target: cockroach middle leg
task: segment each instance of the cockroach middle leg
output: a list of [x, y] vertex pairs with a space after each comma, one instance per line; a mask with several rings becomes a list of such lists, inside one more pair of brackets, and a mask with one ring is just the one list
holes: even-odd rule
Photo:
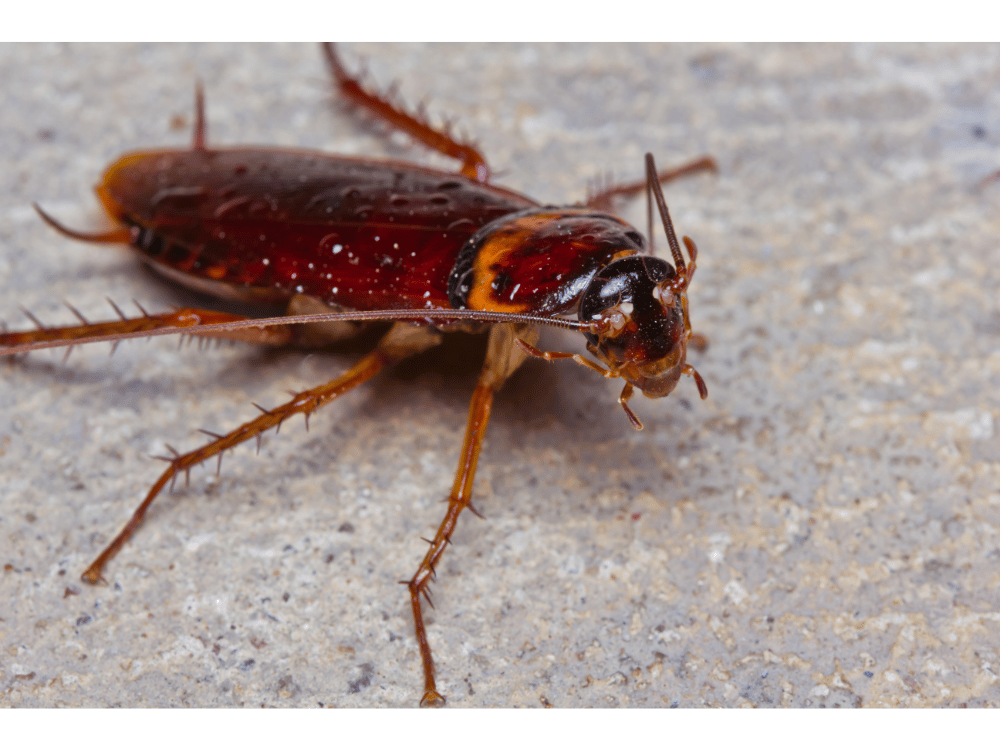
[[442, 706], [446, 700], [436, 687], [432, 654], [423, 620], [421, 596], [431, 603], [428, 588], [435, 575], [435, 569], [449, 542], [461, 512], [468, 508], [478, 515], [470, 503], [477, 462], [490, 415], [495, 392], [528, 356], [524, 350], [514, 345], [517, 340], [526, 338], [537, 342], [538, 334], [536, 329], [508, 324], [498, 324], [491, 329], [486, 359], [470, 404], [468, 420], [461, 454], [446, 513], [418, 569], [411, 579], [404, 583], [408, 586], [425, 679], [425, 688], [421, 706]]
[[440, 334], [430, 329], [397, 322], [380, 341], [375, 350], [363, 358], [344, 374], [321, 386], [295, 394], [291, 400], [273, 409], [267, 410], [260, 407], [261, 415], [224, 435], [211, 434], [214, 440], [196, 450], [164, 459], [170, 464], [147, 494], [123, 529], [101, 553], [82, 575], [82, 579], [90, 584], [102, 581], [104, 568], [140, 526], [149, 507], [166, 485], [173, 482], [178, 474], [189, 472], [191, 468], [214, 456], [221, 457], [222, 452], [253, 438], [259, 442], [262, 432], [277, 427], [294, 414], [303, 414], [307, 421], [312, 412], [372, 378], [386, 367], [434, 346], [440, 342]]
[[332, 43], [324, 43], [323, 49], [332, 75], [341, 93], [354, 103], [367, 109], [388, 123], [435, 150], [462, 162], [461, 174], [472, 179], [485, 183], [489, 182], [490, 170], [483, 155], [473, 145], [459, 142], [445, 129], [436, 129], [424, 120], [407, 112], [393, 103], [390, 98], [365, 89], [357, 78], [348, 73], [341, 62]]

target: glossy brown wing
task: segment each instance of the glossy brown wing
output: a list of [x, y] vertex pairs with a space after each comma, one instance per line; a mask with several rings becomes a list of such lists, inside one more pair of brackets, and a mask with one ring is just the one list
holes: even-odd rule
[[171, 150], [128, 154], [110, 167], [97, 191], [111, 216], [132, 228], [132, 244], [147, 259], [171, 272], [229, 289], [234, 296], [279, 301], [303, 293], [344, 309], [448, 308], [448, 277], [461, 247], [478, 228], [499, 217], [537, 204], [507, 189], [482, 184], [459, 175], [399, 162], [362, 160], [304, 151], [241, 148], [221, 150]]

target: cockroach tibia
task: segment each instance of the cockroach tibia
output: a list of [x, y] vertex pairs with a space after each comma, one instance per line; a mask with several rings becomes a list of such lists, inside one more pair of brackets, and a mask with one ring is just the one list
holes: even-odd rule
[[[463, 447], [445, 515], [407, 586], [425, 675], [422, 705], [442, 704], [422, 613], [428, 588], [460, 516], [470, 504], [474, 475], [495, 392], [528, 357], [567, 358], [625, 383], [618, 400], [635, 428], [642, 425], [628, 403], [636, 388], [652, 399], [668, 395], [684, 374], [692, 376], [703, 399], [707, 386], [686, 359], [687, 346], [698, 342], [690, 327], [687, 294], [697, 259], [696, 245], [685, 236], [686, 259], [672, 225], [659, 182], [715, 166], [710, 157], [658, 174], [651, 156], [647, 156], [644, 182], [602, 190], [581, 206], [551, 207], [490, 183], [490, 171], [481, 153], [359, 84], [342, 66], [332, 45], [323, 50], [338, 90], [352, 102], [432, 148], [462, 161], [457, 174], [401, 162], [341, 157], [317, 152], [253, 148], [214, 149], [207, 146], [203, 99], [198, 91], [193, 144], [190, 149], [137, 152], [124, 155], [106, 169], [96, 193], [118, 228], [99, 234], [68, 229], [39, 208], [40, 217], [62, 234], [91, 243], [128, 243], [142, 261], [170, 280], [225, 299], [285, 305], [285, 317], [260, 319], [196, 309], [55, 328], [0, 333], [0, 354], [169, 333], [250, 341], [262, 345], [320, 346], [355, 335], [362, 326], [382, 320], [393, 323], [374, 348], [346, 373], [294, 397], [189, 453], [175, 455], [122, 530], [82, 575], [88, 583], [102, 582], [105, 567], [140, 526], [151, 503], [175, 477], [299, 413], [306, 416], [395, 363], [436, 346], [447, 331], [488, 332], [487, 355], [472, 396]], [[656, 206], [669, 242], [673, 264], [652, 255], [651, 241], [610, 212], [613, 198], [643, 191]], [[581, 355], [543, 351], [536, 347], [542, 324], [580, 331], [596, 362]]]

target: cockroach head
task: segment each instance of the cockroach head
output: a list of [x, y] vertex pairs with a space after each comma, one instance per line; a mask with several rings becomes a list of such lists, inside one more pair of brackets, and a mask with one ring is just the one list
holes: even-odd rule
[[682, 374], [693, 370], [686, 363], [686, 346], [691, 333], [686, 292], [690, 277], [688, 269], [679, 272], [666, 261], [652, 256], [633, 255], [614, 260], [597, 273], [581, 299], [579, 310], [579, 321], [593, 325], [591, 331], [586, 333], [589, 350], [609, 367], [613, 374], [622, 377], [649, 397], [656, 398], [668, 395], [676, 386]]

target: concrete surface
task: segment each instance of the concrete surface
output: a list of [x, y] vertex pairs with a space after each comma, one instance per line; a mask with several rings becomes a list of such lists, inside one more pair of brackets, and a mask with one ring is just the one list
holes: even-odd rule
[[[722, 174], [690, 178], [666, 188], [676, 226], [702, 249], [691, 297], [693, 321], [712, 346], [691, 358], [711, 390], [703, 403], [687, 378], [668, 400], [633, 402], [647, 429], [634, 432], [615, 402], [619, 387], [569, 363], [528, 365], [499, 397], [475, 489], [484, 520], [465, 517], [441, 568], [429, 627], [442, 689], [452, 706], [1000, 706], [1000, 436], [999, 184], [977, 185], [1000, 165], [1000, 50], [995, 46], [344, 46], [349, 66], [365, 56], [377, 82], [399, 79], [401, 94], [477, 137], [504, 184], [553, 203], [578, 201], [596, 176], [638, 177], [647, 149], [666, 165], [711, 152]], [[124, 344], [111, 359], [103, 345], [0, 364], [0, 706], [414, 706], [423, 684], [403, 580], [411, 575], [444, 509], [478, 361], [461, 340], [446, 361], [387, 375], [313, 417], [308, 434], [298, 419], [265, 438], [259, 457], [241, 447], [158, 501], [147, 523], [108, 568], [109, 586], [84, 586], [78, 576], [124, 522], [162, 467], [147, 456], [201, 445], [198, 428], [225, 431], [296, 390], [323, 382], [349, 365], [354, 354], [271, 353], [244, 346], [202, 351], [161, 340]], [[71, 321], [64, 299], [95, 319], [107, 316], [106, 297], [159, 310], [179, 300], [120, 250], [66, 241], [44, 226], [30, 208], [34, 200], [74, 227], [101, 225], [91, 188], [106, 162], [127, 149], [187, 143], [194, 81], [205, 80], [212, 143], [279, 144], [449, 164], [398, 137], [386, 141], [333, 102], [314, 46], [85, 46], [0, 47], [0, 318], [21, 327], [20, 304], [50, 323]], [[643, 200], [621, 210], [644, 228]], [[550, 348], [583, 347], [552, 334]]]

